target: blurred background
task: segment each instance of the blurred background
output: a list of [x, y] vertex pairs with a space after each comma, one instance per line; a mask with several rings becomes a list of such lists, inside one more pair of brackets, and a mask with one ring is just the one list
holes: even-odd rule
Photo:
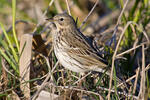
[[[49, 0], [31, 0], [33, 1], [27, 0], [17, 0], [16, 11], [16, 20], [23, 20], [29, 22], [29, 23], [34, 25], [40, 23], [38, 22], [42, 22], [43, 23], [47, 17], [51, 17], [57, 14], [62, 12], [67, 11], [67, 7], [66, 2], [65, 0], [54, 0], [54, 3], [48, 9], [48, 6], [50, 2]], [[95, 9], [84, 27], [84, 29], [86, 25], [89, 25], [90, 28], [86, 30], [86, 31], [90, 34], [96, 31], [97, 32], [101, 32], [110, 27], [116, 24], [116, 20], [118, 17], [121, 6], [120, 5], [120, 1], [118, 0], [99, 0], [99, 1]], [[69, 4], [71, 9], [71, 13], [72, 15], [75, 19], [78, 18], [78, 24], [80, 25], [89, 12], [93, 7], [96, 1], [97, 0], [69, 0]], [[12, 22], [12, 5], [11, 0], [1, 0], [0, 7], [0, 22], [4, 23], [4, 25], [8, 27], [11, 26]], [[47, 11], [46, 16], [43, 16], [43, 12], [47, 9]], [[94, 26], [95, 29], [92, 28]], [[21, 27], [20, 25], [17, 26]], [[24, 27], [27, 28], [28, 26]], [[107, 19], [106, 17], [107, 15]], [[96, 24], [96, 28], [95, 26]]]

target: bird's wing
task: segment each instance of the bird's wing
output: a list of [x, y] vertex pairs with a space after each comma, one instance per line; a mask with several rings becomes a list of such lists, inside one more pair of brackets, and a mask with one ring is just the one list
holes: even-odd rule
[[[74, 36], [69, 37], [71, 38], [65, 38], [69, 40], [65, 40], [69, 43], [67, 44], [70, 45], [69, 48], [66, 49], [68, 53], [70, 56], [71, 57], [80, 63], [88, 67], [93, 66], [97, 66], [103, 68], [104, 68], [108, 65], [106, 65], [106, 61], [101, 57], [96, 54], [98, 54], [97, 51], [94, 50], [86, 40], [85, 37], [81, 36], [79, 35], [81, 34], [77, 34]], [[80, 36], [77, 36], [78, 35]]]
[[[67, 51], [69, 55], [72, 59], [74, 59], [80, 63], [82, 65], [84, 65], [88, 67], [97, 66], [98, 67], [105, 68], [107, 65], [102, 61], [101, 60], [97, 55], [91, 53], [92, 52], [87, 51], [83, 50], [85, 49], [79, 49], [71, 48]], [[88, 53], [86, 52], [90, 52]]]

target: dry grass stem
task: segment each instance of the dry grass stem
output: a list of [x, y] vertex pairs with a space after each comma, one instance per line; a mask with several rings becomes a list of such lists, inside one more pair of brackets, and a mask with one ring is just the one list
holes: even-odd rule
[[113, 74], [114, 64], [117, 53], [120, 43], [124, 35], [126, 30], [131, 23], [132, 25], [132, 22], [128, 22], [124, 29], [123, 30], [118, 41], [117, 45], [112, 58], [112, 64], [110, 77], [109, 90], [110, 90], [107, 97], [108, 97], [108, 100], [110, 100], [110, 96], [112, 83]]
[[[53, 78], [52, 73], [49, 69], [49, 73], [43, 82], [40, 86], [38, 90], [36, 92], [32, 97], [32, 100], [35, 100], [38, 96], [41, 91], [47, 84], [47, 82], [49, 79], [50, 77], [52, 79]], [[49, 64], [49, 62], [46, 57], [44, 57], [46, 60], [48, 66]], [[54, 67], [55, 69], [58, 64], [58, 62], [57, 62]], [[49, 67], [50, 67], [51, 66], [49, 66]]]
[[[133, 97], [135, 99], [139, 98], [138, 97], [124, 92], [121, 92], [117, 91], [118, 94], [126, 96], [126, 98], [131, 97]], [[99, 87], [99, 89], [106, 91], [109, 91], [109, 89], [103, 87]], [[115, 93], [116, 91], [111, 89], [111, 92]]]
[[71, 16], [70, 8], [68, 0], [65, 0], [67, 5], [68, 14]]
[[73, 86], [55, 86], [53, 87], [64, 89], [68, 89], [82, 92], [92, 94], [96, 94], [94, 95], [100, 96], [100, 94], [95, 92], [90, 91], [81, 89], [79, 89]]
[[[117, 55], [117, 52], [121, 41], [126, 30], [130, 24], [133, 24], [139, 27], [135, 22], [129, 21], [123, 30], [119, 39], [114, 53], [112, 59], [112, 66], [110, 78], [110, 84], [109, 89], [111, 89], [112, 80], [113, 74], [114, 62]], [[145, 31], [142, 30], [142, 32], [146, 38], [148, 43], [149, 43], [149, 39]], [[111, 91], [109, 91], [108, 98], [109, 99], [110, 99], [110, 95]], [[128, 52], [129, 52], [129, 51], [128, 50]]]
[[125, 54], [126, 54], [142, 46], [143, 45], [148, 44], [148, 42], [144, 42], [139, 45], [135, 46], [132, 48], [121, 53], [116, 55], [117, 58], [124, 55]]
[[72, 84], [74, 85], [78, 83], [84, 79], [89, 75], [91, 74], [91, 71], [89, 72], [81, 78], [74, 83]]
[[17, 77], [13, 74], [7, 69], [5, 64], [3, 59], [2, 61], [2, 66], [4, 70], [15, 78], [18, 79], [18, 77]]
[[140, 68], [138, 66], [138, 69], [136, 71], [136, 76], [133, 89], [133, 94], [135, 94], [137, 84], [138, 80], [139, 72], [140, 72]]
[[126, 0], [126, 1], [122, 10], [119, 16], [116, 24], [114, 29], [113, 36], [114, 37], [115, 36], [118, 29], [119, 24], [121, 20], [121, 18], [127, 6], [129, 0]]
[[97, 0], [93, 7], [89, 13], [84, 20], [80, 26], [79, 30], [80, 29], [81, 31], [81, 29], [86, 22], [89, 17], [92, 13], [97, 5], [99, 1], [100, 0]]
[[58, 12], [58, 13], [62, 13], [63, 11], [61, 7], [59, 2], [57, 1], [59, 0], [54, 0], [54, 3], [56, 8]]
[[[116, 48], [112, 58], [112, 64], [110, 77], [109, 90], [109, 91], [107, 96], [108, 100], [110, 100], [111, 89], [112, 83], [113, 74], [114, 64], [115, 59], [119, 45], [125, 32], [125, 30], [124, 30], [121, 35]], [[121, 18], [123, 14], [128, 3], [128, 0], [126, 0], [125, 4], [118, 18], [115, 28], [114, 27], [113, 38], [115, 36], [118, 29], [118, 26], [121, 20]], [[125, 27], [125, 29], [126, 29], [126, 28]], [[115, 45], [116, 45], [116, 44], [115, 43]]]
[[[135, 78], [136, 78], [137, 75], [136, 74], [126, 80], [125, 82], [127, 83], [128, 82]], [[147, 66], [144, 71], [148, 71], [150, 68], [150, 64], [148, 65]], [[116, 86], [119, 87], [124, 84], [122, 83], [121, 83]], [[140, 71], [140, 76], [142, 74]]]
[[139, 100], [144, 100], [145, 90], [145, 77], [146, 79], [145, 74], [145, 54], [144, 45], [142, 45], [142, 70], [141, 74], [142, 72], [141, 76], [140, 89], [140, 91], [138, 97]]

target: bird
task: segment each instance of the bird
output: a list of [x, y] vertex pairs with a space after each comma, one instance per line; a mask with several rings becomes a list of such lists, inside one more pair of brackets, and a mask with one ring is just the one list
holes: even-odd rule
[[[95, 47], [90, 43], [88, 38], [80, 32], [74, 19], [73, 18], [73, 17], [66, 13], [61, 13], [56, 15], [52, 18], [51, 18], [46, 19], [52, 23], [50, 26], [50, 27], [52, 31], [52, 39], [54, 51], [56, 57], [61, 65], [66, 68], [74, 72], [81, 73], [83, 73], [91, 71], [101, 72], [104, 73], [108, 66], [108, 63]], [[110, 70], [105, 73], [109, 75], [110, 75]]]

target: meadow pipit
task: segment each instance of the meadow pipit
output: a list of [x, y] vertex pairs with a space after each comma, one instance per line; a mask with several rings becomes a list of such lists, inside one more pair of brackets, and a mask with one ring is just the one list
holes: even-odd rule
[[[57, 15], [52, 18], [46, 19], [49, 20], [54, 23], [50, 26], [52, 30], [53, 43], [54, 49], [55, 54], [59, 62], [66, 68], [75, 72], [79, 72], [82, 73], [90, 71], [93, 71], [104, 72], [104, 68], [108, 67], [107, 66], [107, 63], [97, 50], [90, 44], [88, 40], [78, 29], [74, 19], [69, 15], [67, 13], [63, 13]], [[108, 72], [107, 74], [109, 74]]]

